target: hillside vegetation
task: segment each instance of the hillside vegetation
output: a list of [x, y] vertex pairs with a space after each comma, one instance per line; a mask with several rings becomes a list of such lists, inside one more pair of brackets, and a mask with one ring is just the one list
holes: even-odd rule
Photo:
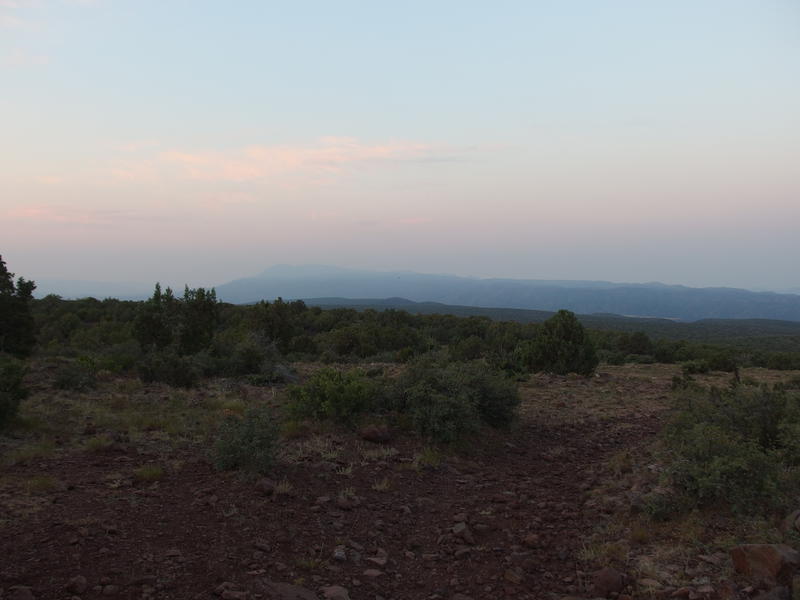
[[34, 283], [14, 278], [1, 261], [0, 301], [13, 310], [0, 313], [0, 429], [0, 555], [6, 557], [0, 583], [10, 598], [47, 599], [91, 591], [100, 596], [266, 598], [467, 598], [478, 593], [533, 600], [545, 597], [726, 597], [749, 597], [760, 591], [784, 598], [792, 582], [781, 569], [777, 579], [759, 579], [726, 554], [747, 551], [742, 541], [759, 542], [764, 552], [779, 552], [800, 540], [795, 500], [800, 489], [800, 385], [798, 353], [649, 337], [645, 332], [590, 329], [566, 309], [534, 322], [356, 307], [326, 309], [280, 300], [245, 306], [220, 303], [214, 290], [186, 288], [178, 295], [157, 285], [149, 301], [31, 299]]

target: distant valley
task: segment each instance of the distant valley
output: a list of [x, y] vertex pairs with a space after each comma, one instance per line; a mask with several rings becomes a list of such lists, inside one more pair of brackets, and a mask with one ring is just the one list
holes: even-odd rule
[[771, 319], [800, 322], [800, 295], [759, 292], [730, 288], [694, 288], [653, 283], [616, 283], [600, 281], [525, 280], [519, 279], [483, 279], [409, 272], [382, 272], [323, 266], [297, 266], [279, 265], [268, 269], [257, 276], [235, 280], [216, 287], [221, 300], [234, 303], [245, 303], [280, 297], [287, 299], [338, 298], [383, 299], [395, 297], [415, 302], [436, 302], [448, 305], [553, 311], [563, 308], [582, 314], [598, 313], [688, 321], [704, 319]]
[[[238, 279], [216, 286], [218, 297], [225, 302], [242, 304], [279, 298], [290, 299], [334, 300], [334, 304], [369, 304], [377, 301], [393, 303], [437, 303], [453, 310], [475, 308], [540, 311], [544, 314], [564, 308], [583, 315], [597, 314], [680, 321], [695, 321], [705, 319], [764, 319], [800, 322], [800, 295], [791, 293], [760, 292], [731, 288], [695, 288], [657, 283], [617, 283], [601, 281], [543, 280], [495, 278], [484, 279], [403, 271], [385, 272], [310, 265], [302, 266], [276, 265], [255, 276]], [[101, 298], [110, 297], [137, 300], [150, 296], [153, 284], [112, 282], [38, 281], [37, 296], [54, 293], [67, 298], [91, 297]], [[174, 286], [178, 292], [183, 286]]]

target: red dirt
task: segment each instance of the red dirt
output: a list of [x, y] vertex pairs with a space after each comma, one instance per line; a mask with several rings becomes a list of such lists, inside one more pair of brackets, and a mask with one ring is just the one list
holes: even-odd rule
[[[458, 598], [459, 593], [478, 598], [544, 598], [583, 594], [586, 587], [577, 554], [598, 516], [581, 508], [608, 455], [651, 438], [659, 430], [661, 405], [632, 399], [652, 400], [665, 397], [669, 378], [654, 380], [614, 375], [610, 380], [535, 380], [522, 388], [525, 402], [521, 424], [509, 433], [494, 435], [455, 455], [448, 454], [436, 468], [412, 468], [412, 457], [420, 444], [401, 438], [391, 445], [400, 452], [383, 460], [357, 461], [355, 436], [327, 434], [335, 444], [343, 444], [342, 458], [330, 462], [317, 457], [278, 465], [271, 479], [290, 482], [294, 493], [266, 496], [238, 475], [215, 472], [201, 449], [185, 449], [165, 457], [127, 444], [103, 453], [72, 450], [30, 465], [5, 468], [2, 473], [10, 478], [49, 474], [66, 486], [43, 497], [52, 504], [24, 516], [10, 505], [13, 493], [0, 494], [0, 518], [10, 520], [0, 531], [0, 588], [30, 586], [35, 599], [112, 597], [129, 598], [211, 598], [220, 583], [230, 582], [253, 597], [271, 598], [260, 581], [295, 583], [322, 595], [321, 586], [342, 585], [354, 600]], [[136, 484], [129, 475], [136, 466], [178, 459], [184, 462], [155, 484]], [[337, 495], [350, 487], [361, 502], [345, 510], [337, 506]], [[574, 413], [568, 409], [581, 398], [602, 397], [611, 399]], [[88, 588], [82, 594], [66, 591], [68, 581], [79, 574], [87, 578]], [[333, 558], [337, 545], [346, 545], [346, 562]], [[456, 522], [466, 522], [469, 533], [454, 534]], [[354, 460], [351, 474], [335, 470]], [[385, 478], [390, 489], [372, 489]]]

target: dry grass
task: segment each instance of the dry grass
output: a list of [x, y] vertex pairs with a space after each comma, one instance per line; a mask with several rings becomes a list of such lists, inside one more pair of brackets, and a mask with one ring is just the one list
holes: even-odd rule
[[53, 456], [55, 452], [55, 445], [53, 441], [49, 439], [42, 439], [27, 443], [9, 452], [3, 460], [3, 463], [7, 466], [12, 466], [22, 464], [28, 464], [37, 460], [48, 458]]
[[133, 473], [135, 480], [144, 483], [154, 482], [160, 480], [164, 477], [165, 472], [162, 466], [155, 464], [147, 464], [135, 469]]
[[386, 476], [380, 480], [372, 484], [371, 489], [378, 492], [385, 492], [391, 489], [391, 481]]
[[26, 480], [24, 484], [26, 491], [30, 494], [45, 494], [53, 491], [59, 488], [61, 484], [58, 480], [51, 476], [42, 475], [32, 477]]

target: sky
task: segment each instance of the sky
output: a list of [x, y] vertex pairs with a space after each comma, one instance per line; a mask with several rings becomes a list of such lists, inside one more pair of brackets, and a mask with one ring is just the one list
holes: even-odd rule
[[286, 262], [478, 276], [600, 280], [775, 289], [800, 288], [800, 2], [796, 0], [480, 0], [317, 0], [0, 0], [0, 251], [10, 270], [28, 278], [218, 284]]

